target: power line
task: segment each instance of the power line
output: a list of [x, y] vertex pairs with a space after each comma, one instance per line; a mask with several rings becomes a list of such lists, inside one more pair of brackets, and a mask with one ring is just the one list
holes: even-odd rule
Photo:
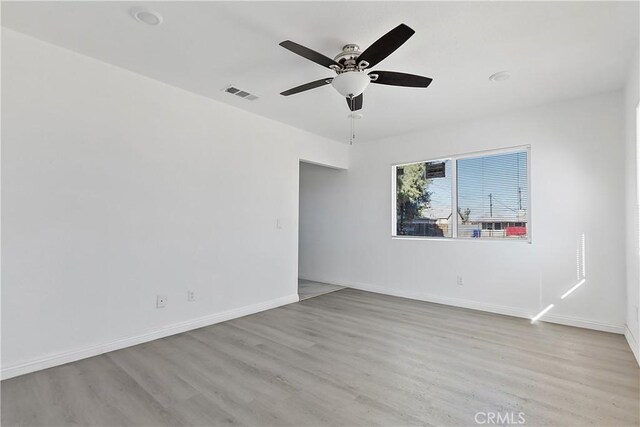
[[[511, 208], [503, 203], [501, 202], [496, 198], [496, 202], [500, 203], [503, 207], [509, 210], [510, 210], [515, 213], [518, 213], [518, 210]], [[521, 205], [520, 203], [520, 210], [522, 210]]]

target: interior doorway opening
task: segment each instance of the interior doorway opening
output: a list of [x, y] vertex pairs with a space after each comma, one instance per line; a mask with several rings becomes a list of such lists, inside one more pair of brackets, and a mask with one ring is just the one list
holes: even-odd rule
[[307, 299], [331, 293], [345, 288], [340, 284], [334, 283], [327, 274], [328, 266], [336, 267], [335, 241], [331, 241], [331, 230], [335, 231], [338, 227], [337, 223], [344, 207], [340, 205], [340, 194], [344, 187], [345, 171], [300, 161], [299, 175], [299, 214], [298, 259], [298, 294], [301, 301]]

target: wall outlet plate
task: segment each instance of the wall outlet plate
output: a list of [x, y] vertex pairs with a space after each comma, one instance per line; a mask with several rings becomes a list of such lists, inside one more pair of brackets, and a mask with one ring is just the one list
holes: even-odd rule
[[191, 290], [190, 289], [187, 293], [187, 301], [192, 302], [196, 301], [195, 300], [195, 292]]
[[162, 308], [166, 307], [168, 298], [167, 297], [166, 295], [158, 295], [157, 298], [156, 307], [158, 308]]
[[458, 275], [457, 278], [457, 285], [459, 286], [463, 286], [463, 280], [462, 276]]

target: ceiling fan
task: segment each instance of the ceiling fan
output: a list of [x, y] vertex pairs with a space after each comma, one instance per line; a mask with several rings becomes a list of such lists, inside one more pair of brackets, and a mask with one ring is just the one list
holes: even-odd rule
[[416, 32], [405, 24], [400, 24], [380, 38], [364, 51], [360, 51], [359, 45], [353, 44], [344, 45], [342, 52], [333, 59], [289, 40], [281, 42], [281, 46], [305, 58], [334, 71], [338, 75], [307, 83], [282, 92], [281, 95], [288, 96], [330, 84], [342, 95], [346, 97], [347, 103], [351, 111], [361, 110], [363, 103], [363, 93], [369, 83], [398, 86], [427, 88], [432, 81], [431, 78], [415, 75], [390, 71], [367, 71], [372, 67], [378, 64], [402, 45]]

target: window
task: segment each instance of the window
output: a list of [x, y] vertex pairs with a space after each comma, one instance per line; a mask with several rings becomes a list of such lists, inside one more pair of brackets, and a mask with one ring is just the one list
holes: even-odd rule
[[528, 239], [527, 215], [528, 209], [528, 154], [526, 150], [506, 153], [464, 158], [457, 160], [457, 203], [459, 211], [457, 237], [464, 238], [503, 238]]
[[394, 178], [395, 212], [393, 220], [393, 235], [400, 237], [406, 236], [477, 239], [530, 240], [529, 207], [529, 147], [470, 155], [454, 156], [444, 159], [393, 166]]
[[396, 166], [396, 206], [397, 220], [396, 235], [439, 237], [452, 237], [451, 220], [452, 205], [451, 178], [451, 159]]

